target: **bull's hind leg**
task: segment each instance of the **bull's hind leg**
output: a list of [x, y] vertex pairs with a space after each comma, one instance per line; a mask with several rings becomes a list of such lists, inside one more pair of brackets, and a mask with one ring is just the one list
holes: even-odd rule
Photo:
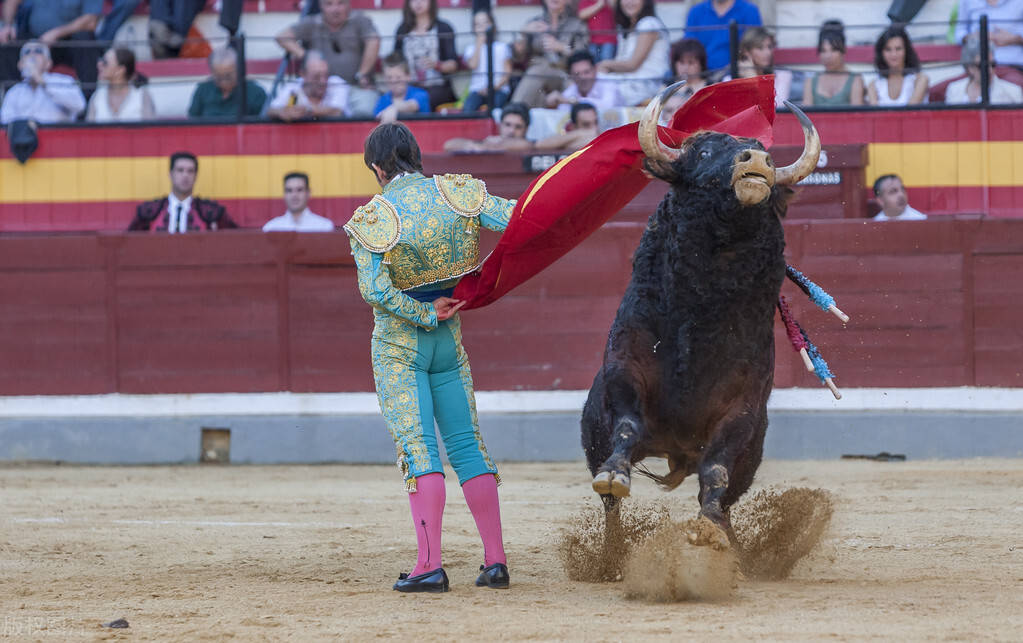
[[631, 489], [631, 476], [632, 454], [634, 448], [643, 436], [642, 426], [638, 418], [634, 416], [619, 417], [612, 428], [612, 438], [613, 450], [611, 454], [600, 467], [598, 472], [593, 479], [592, 486], [595, 491], [603, 496], [609, 494], [616, 498], [623, 498], [629, 496]]

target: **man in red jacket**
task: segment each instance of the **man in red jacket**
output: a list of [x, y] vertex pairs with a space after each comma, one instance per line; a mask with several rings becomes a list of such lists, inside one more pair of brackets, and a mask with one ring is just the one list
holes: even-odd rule
[[170, 175], [172, 190], [168, 196], [143, 203], [137, 207], [135, 216], [128, 228], [129, 231], [164, 231], [172, 234], [203, 230], [213, 230], [238, 227], [228, 214], [225, 207], [214, 201], [194, 197], [192, 193], [197, 175], [198, 164], [197, 157], [189, 152], [176, 152], [170, 156]]

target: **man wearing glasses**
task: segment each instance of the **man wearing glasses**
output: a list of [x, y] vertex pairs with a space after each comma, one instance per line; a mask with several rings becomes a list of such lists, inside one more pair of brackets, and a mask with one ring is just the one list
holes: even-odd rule
[[40, 123], [58, 123], [74, 121], [86, 106], [85, 97], [76, 82], [69, 76], [50, 72], [52, 65], [49, 48], [41, 42], [29, 41], [22, 46], [17, 66], [24, 80], [13, 86], [5, 95], [0, 111], [0, 124], [6, 125], [12, 121], [30, 119]]

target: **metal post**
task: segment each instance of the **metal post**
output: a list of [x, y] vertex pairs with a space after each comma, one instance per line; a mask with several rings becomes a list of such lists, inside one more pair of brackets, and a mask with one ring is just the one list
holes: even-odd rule
[[495, 28], [492, 24], [486, 34], [486, 44], [487, 48], [486, 53], [487, 95], [487, 101], [488, 113], [492, 118], [495, 107], [495, 100], [496, 92], [494, 84], [493, 53], [495, 34]]
[[988, 36], [988, 16], [984, 13], [980, 18], [980, 31], [979, 31], [980, 43], [981, 105], [985, 107], [990, 106], [990, 50]]
[[237, 114], [237, 120], [240, 121], [244, 119], [247, 114], [247, 75], [245, 45], [245, 37], [243, 33], [240, 33], [233, 37], [233, 45], [236, 51], [237, 57], [237, 72], [239, 85], [240, 101]]
[[739, 39], [739, 32], [737, 23], [734, 19], [729, 22], [728, 28], [729, 32], [730, 69], [730, 74], [733, 79], [738, 78], [738, 61]]

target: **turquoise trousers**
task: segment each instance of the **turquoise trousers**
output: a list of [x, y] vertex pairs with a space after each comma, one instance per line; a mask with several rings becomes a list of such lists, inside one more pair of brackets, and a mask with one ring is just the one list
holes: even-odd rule
[[474, 477], [488, 473], [497, 474], [497, 469], [487, 451], [479, 431], [473, 386], [467, 355], [462, 345], [459, 315], [439, 323], [437, 328], [429, 331], [380, 310], [375, 310], [375, 324], [372, 341], [372, 356], [375, 385], [382, 413], [396, 446], [398, 463], [410, 492], [415, 492], [415, 477], [435, 472], [443, 473], [435, 424], [439, 429], [449, 461], [461, 484]]

